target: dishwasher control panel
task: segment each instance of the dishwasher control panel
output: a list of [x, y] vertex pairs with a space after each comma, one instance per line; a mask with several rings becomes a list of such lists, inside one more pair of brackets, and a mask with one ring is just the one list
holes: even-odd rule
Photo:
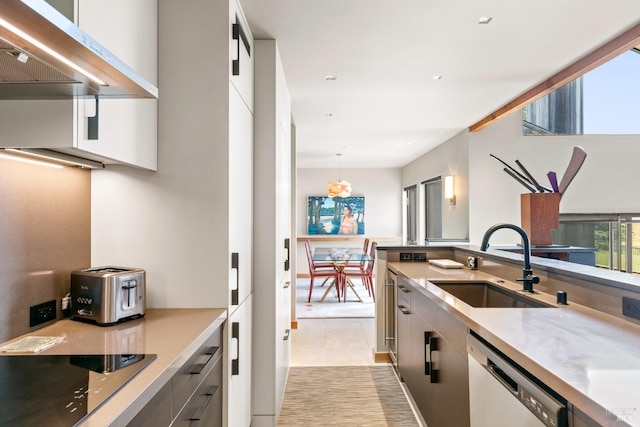
[[518, 396], [521, 402], [543, 422], [547, 426], [554, 427], [558, 427], [557, 421], [560, 414], [558, 412], [557, 407], [555, 411], [546, 407], [525, 389], [520, 389], [518, 392]]

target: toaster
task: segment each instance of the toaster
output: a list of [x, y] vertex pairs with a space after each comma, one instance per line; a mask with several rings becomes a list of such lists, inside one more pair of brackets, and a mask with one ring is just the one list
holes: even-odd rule
[[105, 266], [75, 271], [71, 272], [70, 299], [71, 319], [95, 323], [102, 326], [106, 326], [144, 316], [145, 312], [145, 282], [146, 274], [144, 270], [136, 268]]

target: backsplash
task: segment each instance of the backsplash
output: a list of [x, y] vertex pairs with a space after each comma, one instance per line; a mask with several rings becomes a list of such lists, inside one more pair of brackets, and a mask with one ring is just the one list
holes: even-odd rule
[[47, 166], [32, 164], [0, 157], [0, 343], [38, 328], [29, 326], [29, 307], [55, 299], [57, 318], [61, 318], [60, 309], [61, 300], [69, 291], [70, 271], [90, 267], [90, 240], [91, 176], [89, 171], [70, 167], [55, 168]]

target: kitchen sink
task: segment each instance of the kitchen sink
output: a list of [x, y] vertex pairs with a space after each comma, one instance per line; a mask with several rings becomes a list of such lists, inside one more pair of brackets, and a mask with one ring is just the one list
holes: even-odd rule
[[453, 296], [461, 300], [472, 307], [481, 308], [547, 308], [555, 306], [530, 298], [519, 292], [500, 287], [488, 282], [432, 282], [432, 283]]

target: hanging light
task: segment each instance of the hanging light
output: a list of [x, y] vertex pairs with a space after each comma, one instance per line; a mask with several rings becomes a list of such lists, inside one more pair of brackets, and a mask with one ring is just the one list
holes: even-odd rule
[[338, 156], [339, 173], [338, 182], [330, 181], [328, 184], [328, 197], [342, 197], [342, 198], [350, 196], [352, 191], [351, 187], [351, 183], [345, 180], [340, 180], [341, 172], [340, 161], [342, 154], [339, 153], [335, 155]]

